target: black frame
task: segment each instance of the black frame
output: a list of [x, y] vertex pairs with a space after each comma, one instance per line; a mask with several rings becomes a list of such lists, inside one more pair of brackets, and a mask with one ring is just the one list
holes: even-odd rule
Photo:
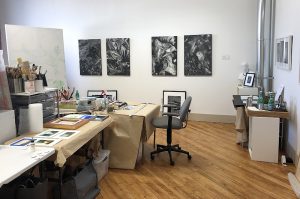
[[246, 73], [244, 81], [244, 86], [251, 87], [253, 87], [254, 83], [255, 75], [255, 73]]
[[115, 99], [113, 99], [117, 101], [118, 99], [117, 90], [87, 90], [87, 97], [91, 97], [102, 98], [104, 97], [103, 92], [105, 92], [108, 99], [112, 100], [113, 97], [115, 97]]
[[[180, 107], [181, 107], [186, 98], [186, 91], [177, 91], [167, 90], [163, 90], [163, 105], [166, 104], [170, 103], [168, 101], [168, 96], [179, 96], [181, 97], [180, 102]], [[167, 108], [165, 108], [167, 107], [163, 108], [163, 112], [167, 112]], [[172, 94], [173, 94], [173, 95], [169, 95]], [[177, 95], [174, 94], [179, 94]]]

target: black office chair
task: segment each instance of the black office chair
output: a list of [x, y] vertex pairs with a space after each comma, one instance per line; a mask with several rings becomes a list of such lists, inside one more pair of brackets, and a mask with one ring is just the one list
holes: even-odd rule
[[174, 110], [178, 109], [178, 106], [169, 104], [167, 105], [163, 105], [163, 107], [167, 107], [168, 108], [168, 112], [163, 114], [161, 117], [155, 118], [152, 122], [153, 126], [157, 128], [167, 129], [167, 145], [157, 145], [157, 149], [155, 151], [151, 152], [151, 159], [154, 160], [154, 154], [160, 153], [161, 152], [168, 151], [170, 160], [170, 165], [174, 165], [175, 162], [172, 160], [172, 156], [171, 152], [173, 151], [186, 154], [190, 160], [193, 157], [187, 151], [180, 149], [182, 148], [178, 145], [180, 144], [172, 145], [172, 129], [181, 129], [186, 127], [190, 104], [191, 104], [192, 97], [189, 96], [184, 102], [180, 108], [179, 113], [180, 114], [172, 112], [172, 110]]

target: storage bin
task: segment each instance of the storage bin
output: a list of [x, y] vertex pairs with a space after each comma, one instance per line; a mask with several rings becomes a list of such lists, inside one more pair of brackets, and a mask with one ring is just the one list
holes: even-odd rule
[[95, 169], [97, 174], [98, 180], [99, 182], [108, 172], [109, 162], [109, 158], [110, 150], [102, 150], [100, 151], [99, 152], [98, 157], [93, 160], [93, 165]]
[[64, 180], [64, 181], [61, 188], [61, 198], [59, 196], [59, 190], [57, 185], [54, 189], [54, 199], [91, 199], [95, 199], [100, 192], [100, 188], [98, 186], [97, 177], [96, 172], [93, 166], [91, 161], [89, 161], [87, 165], [85, 165], [81, 171], [74, 176], [71, 177]]

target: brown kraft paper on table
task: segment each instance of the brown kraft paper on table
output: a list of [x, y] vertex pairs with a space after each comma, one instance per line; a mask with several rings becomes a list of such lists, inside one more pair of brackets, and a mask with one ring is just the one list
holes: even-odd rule
[[134, 169], [137, 159], [139, 151], [139, 146], [141, 142], [142, 138], [149, 138], [155, 129], [152, 124], [153, 118], [159, 115], [160, 106], [151, 104], [139, 104], [135, 109], [131, 110], [119, 110], [112, 114], [111, 115], [114, 121], [109, 127], [105, 129], [105, 134], [104, 139], [105, 147], [111, 151], [110, 156], [110, 168]]
[[[74, 154], [80, 148], [91, 140], [90, 144], [89, 149], [95, 152], [99, 149], [100, 146], [98, 134], [112, 122], [112, 117], [111, 119], [110, 117], [105, 120], [101, 122], [97, 121], [91, 121], [83, 126], [77, 129], [75, 129], [80, 131], [79, 133], [73, 136], [68, 139], [64, 139], [60, 141], [60, 142], [53, 146], [54, 147], [56, 152], [55, 155], [52, 156], [48, 159], [54, 161], [54, 162], [57, 166], [62, 167], [66, 162], [67, 158]], [[22, 134], [22, 135], [11, 140], [4, 144], [9, 144], [16, 140], [20, 139], [23, 137], [31, 137], [37, 135], [32, 133], [28, 133], [26, 134]], [[46, 130], [48, 129], [43, 129]]]
[[116, 114], [112, 114], [111, 117], [113, 118], [114, 122], [107, 127], [104, 131], [104, 144], [106, 148], [110, 150], [110, 165], [109, 163], [110, 168], [134, 169], [137, 157], [139, 145], [141, 138], [141, 134], [143, 126], [143, 117], [135, 116], [120, 115]]
[[[64, 140], [63, 140], [55, 145], [54, 147], [57, 151], [57, 155], [55, 163], [60, 167], [62, 167], [66, 161], [67, 158], [69, 157], [90, 140], [96, 136], [102, 130], [113, 121], [112, 120], [111, 118], [108, 118], [102, 122], [96, 121], [91, 121], [85, 125], [79, 128], [80, 133], [79, 133], [68, 139]], [[96, 151], [99, 147], [100, 143], [98, 142], [99, 145], [94, 146], [94, 151]], [[94, 142], [90, 142], [94, 144], [96, 143]]]
[[159, 116], [160, 112], [160, 107], [159, 105], [151, 104], [147, 104], [147, 106], [146, 106], [135, 114], [136, 115], [140, 116], [144, 116], [145, 117], [144, 122], [143, 132], [144, 130], [146, 134], [145, 141], [149, 139], [149, 138], [152, 134], [155, 129], [155, 128], [152, 124], [152, 120], [157, 117]]

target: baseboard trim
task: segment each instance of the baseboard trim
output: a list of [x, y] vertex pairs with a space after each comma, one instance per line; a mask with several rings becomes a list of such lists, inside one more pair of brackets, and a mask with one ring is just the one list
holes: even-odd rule
[[198, 121], [214, 122], [227, 123], [235, 123], [236, 116], [234, 115], [220, 115], [204, 114], [194, 113], [190, 113], [189, 116], [189, 120]]

